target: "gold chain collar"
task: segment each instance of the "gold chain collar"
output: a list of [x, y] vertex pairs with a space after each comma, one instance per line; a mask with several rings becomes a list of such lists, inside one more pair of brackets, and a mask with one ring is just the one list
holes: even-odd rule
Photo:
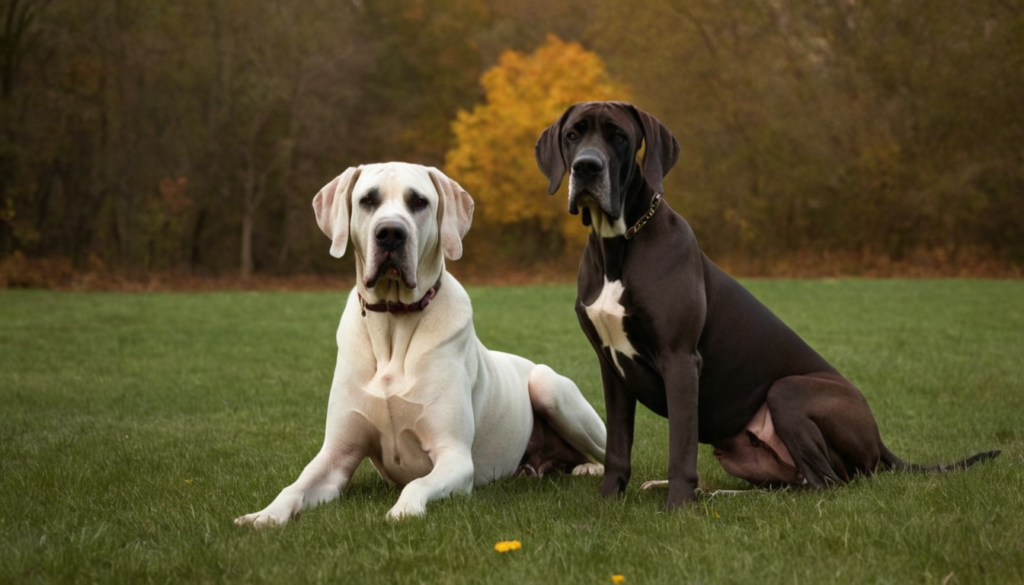
[[655, 193], [648, 212], [643, 216], [626, 232], [625, 237], [627, 240], [631, 240], [649, 221], [654, 216], [662, 201], [662, 194]]

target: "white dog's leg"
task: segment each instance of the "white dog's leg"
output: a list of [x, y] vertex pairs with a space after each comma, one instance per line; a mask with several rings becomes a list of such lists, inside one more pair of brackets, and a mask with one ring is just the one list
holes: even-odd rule
[[537, 365], [530, 374], [529, 383], [530, 397], [534, 410], [542, 414], [559, 434], [573, 447], [592, 461], [578, 466], [573, 470], [573, 474], [602, 475], [606, 444], [606, 428], [596, 411], [583, 396], [575, 383], [545, 365]]
[[271, 504], [261, 511], [240, 517], [235, 520], [236, 525], [251, 525], [257, 529], [272, 525], [284, 525], [302, 510], [336, 499], [344, 490], [363, 457], [362, 453], [337, 454], [325, 446], [304, 469], [296, 481], [281, 491]]
[[337, 402], [332, 395], [329, 405], [324, 444], [319, 452], [304, 469], [296, 481], [282, 490], [278, 496], [263, 510], [237, 518], [234, 522], [238, 525], [251, 525], [257, 528], [273, 525], [283, 525], [303, 510], [336, 499], [343, 492], [359, 464], [366, 455], [368, 447], [367, 438], [371, 435], [365, 420], [362, 416], [337, 413]]
[[405, 486], [397, 502], [386, 515], [390, 520], [399, 520], [408, 516], [421, 516], [425, 514], [427, 503], [454, 493], [471, 494], [474, 480], [474, 470], [471, 451], [465, 445], [439, 450], [438, 455], [434, 458], [432, 471], [427, 475], [411, 482]]

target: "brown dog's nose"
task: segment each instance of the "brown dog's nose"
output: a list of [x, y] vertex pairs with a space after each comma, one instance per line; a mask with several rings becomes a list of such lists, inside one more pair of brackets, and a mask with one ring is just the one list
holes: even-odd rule
[[390, 225], [386, 224], [378, 227], [375, 234], [375, 238], [378, 244], [384, 249], [388, 251], [395, 251], [405, 243], [408, 238], [408, 233], [404, 226], [396, 225]]
[[572, 165], [572, 172], [577, 175], [584, 176], [582, 175], [595, 176], [603, 172], [605, 167], [604, 162], [601, 158], [593, 154], [588, 153], [577, 156]]

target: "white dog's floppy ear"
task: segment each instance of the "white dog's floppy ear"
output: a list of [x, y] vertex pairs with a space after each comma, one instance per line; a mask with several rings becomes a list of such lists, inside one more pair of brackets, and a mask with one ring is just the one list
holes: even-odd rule
[[345, 253], [348, 241], [351, 201], [351, 193], [363, 166], [349, 168], [321, 189], [313, 200], [313, 206], [319, 227], [333, 242], [329, 253], [336, 258], [341, 258]]
[[436, 168], [430, 167], [428, 173], [439, 197], [440, 219], [440, 232], [441, 244], [445, 257], [450, 260], [458, 260], [463, 254], [462, 239], [470, 228], [475, 204], [469, 194], [455, 181]]

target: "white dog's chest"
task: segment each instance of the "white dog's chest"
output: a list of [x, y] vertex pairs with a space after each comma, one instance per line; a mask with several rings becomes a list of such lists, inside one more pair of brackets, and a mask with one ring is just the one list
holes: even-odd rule
[[624, 326], [625, 310], [621, 302], [625, 288], [621, 281], [614, 281], [610, 282], [606, 279], [599, 295], [593, 303], [584, 307], [589, 319], [594, 326], [604, 346], [610, 348], [613, 361], [620, 375], [625, 375], [619, 360], [619, 354], [631, 359], [636, 356], [637, 352], [626, 335]]
[[432, 470], [433, 464], [424, 448], [421, 436], [424, 431], [421, 425], [427, 414], [427, 406], [414, 399], [402, 377], [391, 374], [376, 377], [362, 389], [359, 410], [377, 432], [370, 458], [382, 477], [403, 486], [416, 478], [422, 477]]

